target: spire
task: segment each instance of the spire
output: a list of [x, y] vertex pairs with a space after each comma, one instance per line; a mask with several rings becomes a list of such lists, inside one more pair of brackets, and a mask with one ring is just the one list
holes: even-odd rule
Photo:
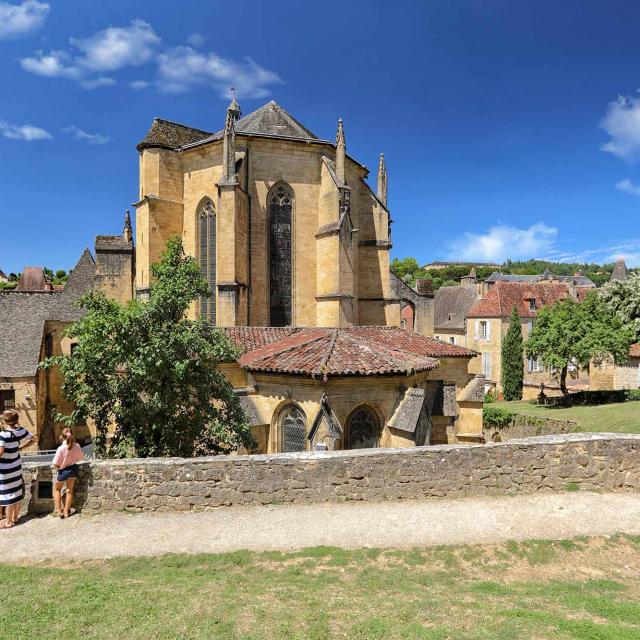
[[338, 125], [336, 137], [336, 173], [338, 180], [345, 184], [345, 163], [346, 145], [342, 117], [338, 121]]
[[612, 274], [609, 281], [625, 281], [627, 278], [627, 268], [624, 259], [618, 259], [615, 264]]
[[235, 157], [235, 124], [241, 114], [240, 107], [236, 99], [235, 92], [235, 88], [230, 88], [233, 95], [232, 100], [227, 109], [224, 132], [223, 143], [223, 181], [229, 183], [235, 182], [235, 166], [236, 162]]
[[126, 209], [124, 223], [123, 236], [125, 240], [128, 244], [132, 243], [133, 239], [132, 226], [130, 215], [130, 211]]
[[379, 160], [377, 180], [377, 195], [379, 200], [383, 203], [386, 208], [387, 205], [387, 171], [385, 162], [384, 157], [384, 153], [381, 153]]

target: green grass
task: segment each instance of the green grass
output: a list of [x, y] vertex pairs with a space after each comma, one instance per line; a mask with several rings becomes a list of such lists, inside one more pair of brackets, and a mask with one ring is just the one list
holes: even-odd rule
[[502, 402], [494, 406], [500, 406], [521, 414], [565, 420], [573, 420], [579, 423], [575, 431], [582, 432], [605, 432], [640, 433], [640, 401], [634, 401], [591, 406], [578, 406], [566, 408], [559, 408], [533, 404], [523, 401], [514, 401], [510, 402]]
[[622, 536], [606, 539], [515, 542], [489, 546], [440, 547], [402, 551], [372, 549], [351, 551], [322, 547], [287, 554], [238, 552], [224, 555], [172, 556], [144, 559], [122, 559], [54, 567], [0, 565], [3, 589], [0, 605], [0, 627], [4, 638], [126, 639], [227, 639], [239, 640], [348, 638], [353, 640], [396, 639], [516, 640], [523, 639], [637, 640], [640, 636], [640, 538]]

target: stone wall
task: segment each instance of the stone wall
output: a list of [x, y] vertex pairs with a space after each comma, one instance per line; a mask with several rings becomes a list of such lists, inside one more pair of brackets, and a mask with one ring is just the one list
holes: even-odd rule
[[498, 442], [521, 438], [546, 435], [557, 435], [569, 433], [575, 429], [578, 425], [577, 421], [569, 420], [565, 420], [543, 417], [514, 414], [508, 425], [504, 427], [489, 426], [484, 429], [485, 439], [488, 442]]
[[[585, 490], [640, 491], [640, 435], [602, 434], [573, 434], [524, 439], [488, 445], [447, 445], [394, 450], [382, 449], [321, 453], [306, 453], [251, 456], [225, 456], [190, 459], [133, 459], [82, 463], [76, 505], [87, 512], [126, 511], [186, 511], [231, 506], [352, 501], [374, 501], [439, 497], [458, 497], [528, 493], [540, 491], [561, 492], [578, 485]], [[51, 500], [41, 498], [52, 475], [47, 464], [26, 464], [27, 506], [32, 513], [51, 510]]]

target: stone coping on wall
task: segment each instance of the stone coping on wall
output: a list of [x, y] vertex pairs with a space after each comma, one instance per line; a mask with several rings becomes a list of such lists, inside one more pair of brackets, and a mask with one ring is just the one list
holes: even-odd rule
[[[481, 445], [443, 445], [409, 448], [206, 457], [104, 460], [81, 463], [76, 495], [76, 507], [93, 513], [111, 511], [194, 511], [229, 506], [356, 501], [374, 501], [495, 495], [576, 489], [615, 491], [640, 491], [640, 434], [579, 433], [529, 437]], [[27, 463], [23, 466], [26, 485], [25, 507], [34, 513], [52, 510], [51, 499], [46, 495], [53, 477], [48, 463]]]

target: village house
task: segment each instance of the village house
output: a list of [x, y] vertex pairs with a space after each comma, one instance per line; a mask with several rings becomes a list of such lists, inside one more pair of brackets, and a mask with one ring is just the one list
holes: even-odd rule
[[[529, 281], [506, 281], [498, 280], [493, 284], [488, 292], [467, 311], [466, 346], [478, 353], [470, 365], [470, 371], [484, 374], [488, 389], [501, 390], [501, 357], [503, 340], [507, 332], [513, 307], [517, 309], [520, 320], [523, 338], [525, 342], [530, 335], [536, 320], [537, 312], [543, 306], [552, 305], [557, 301], [571, 297], [581, 301], [593, 287], [587, 286], [575, 286], [573, 282]], [[539, 359], [525, 357], [523, 362], [524, 370], [524, 384], [523, 397], [527, 399], [536, 396], [540, 390], [540, 384], [544, 383], [548, 387], [557, 387], [558, 383], [552, 372], [546, 370]], [[588, 374], [577, 367], [570, 367], [567, 383], [575, 388], [588, 388]]]

